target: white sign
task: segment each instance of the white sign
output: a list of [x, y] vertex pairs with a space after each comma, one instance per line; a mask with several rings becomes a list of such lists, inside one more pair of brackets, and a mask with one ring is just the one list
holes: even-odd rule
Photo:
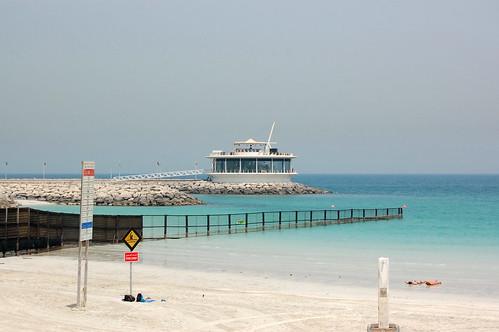
[[95, 162], [82, 162], [81, 194], [80, 211], [80, 241], [92, 240], [93, 224], [93, 212], [95, 192], [94, 191], [95, 166]]

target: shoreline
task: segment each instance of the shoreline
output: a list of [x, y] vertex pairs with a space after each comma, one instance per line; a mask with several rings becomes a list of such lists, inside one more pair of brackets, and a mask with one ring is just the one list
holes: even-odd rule
[[[184, 270], [138, 263], [134, 268], [134, 293], [140, 292], [159, 301], [150, 304], [121, 302], [121, 298], [128, 290], [128, 265], [122, 262], [89, 260], [89, 296], [87, 308], [81, 311], [70, 307], [75, 301], [76, 257], [61, 257], [52, 253], [40, 255], [11, 257], [0, 260], [4, 300], [0, 302], [0, 312], [5, 313], [4, 326], [15, 326], [23, 330], [52, 331], [56, 325], [59, 330], [87, 331], [96, 329], [100, 331], [121, 331], [125, 328], [141, 331], [152, 330], [185, 331], [304, 331], [329, 331], [364, 330], [367, 325], [376, 321], [377, 298], [375, 285], [372, 289], [336, 287], [305, 282], [285, 281], [274, 278], [248, 276], [241, 274]], [[432, 298], [393, 290], [390, 294], [391, 320], [400, 325], [403, 331], [491, 331], [499, 325], [499, 306], [497, 302], [470, 297], [441, 296]]]
[[[255, 243], [262, 245], [262, 237], [267, 241], [287, 235], [270, 232], [266, 234], [262, 233], [234, 234], [230, 236], [224, 235], [207, 237], [143, 241], [138, 248], [142, 256], [141, 264], [190, 271], [201, 271], [218, 273], [241, 274], [253, 278], [275, 279], [285, 282], [294, 282], [297, 286], [302, 283], [337, 288], [356, 288], [366, 290], [377, 285], [376, 272], [377, 256], [359, 260], [359, 255], [347, 250], [334, 255], [322, 255], [317, 251], [309, 251], [310, 255], [299, 254], [299, 250], [284, 251], [268, 248], [261, 250], [251, 250], [251, 246], [239, 245], [238, 242]], [[392, 265], [390, 275], [390, 290], [409, 295], [420, 295], [424, 297], [441, 297], [470, 298], [486, 300], [495, 299], [499, 300], [495, 287], [495, 279], [471, 271], [460, 277], [454, 272], [467, 266], [482, 272], [485, 266], [464, 264], [451, 267], [437, 267], [413, 262], [401, 261], [399, 257], [390, 255]], [[95, 246], [89, 253], [92, 260], [111, 262], [122, 260], [123, 244], [107, 244]], [[407, 285], [405, 281], [414, 279], [439, 279], [443, 285], [432, 287]], [[77, 257], [76, 246], [58, 251], [53, 251], [51, 255], [66, 257]]]

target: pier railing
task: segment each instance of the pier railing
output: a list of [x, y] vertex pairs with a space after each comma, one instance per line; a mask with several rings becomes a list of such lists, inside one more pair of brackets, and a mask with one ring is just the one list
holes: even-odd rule
[[257, 212], [222, 214], [188, 215], [143, 215], [143, 235], [144, 239], [181, 238], [195, 236], [208, 236], [216, 234], [226, 234], [261, 231], [275, 229], [280, 229], [306, 227], [321, 225], [339, 224], [399, 218], [403, 218], [403, 208], [377, 208], [375, 209], [316, 210], [310, 210]]

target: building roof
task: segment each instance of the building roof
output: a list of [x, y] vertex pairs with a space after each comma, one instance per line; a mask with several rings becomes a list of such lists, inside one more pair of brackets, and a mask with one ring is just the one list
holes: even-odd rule
[[[268, 143], [265, 141], [257, 141], [252, 138], [249, 139], [245, 141], [235, 141], [234, 144], [249, 144], [247, 145], [254, 144], [260, 144], [265, 145]], [[271, 144], [275, 144], [275, 142], [270, 142]]]

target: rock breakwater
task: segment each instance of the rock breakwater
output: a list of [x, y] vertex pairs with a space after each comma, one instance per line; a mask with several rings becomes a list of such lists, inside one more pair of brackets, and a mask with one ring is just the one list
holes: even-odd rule
[[6, 208], [15, 207], [16, 205], [15, 201], [9, 197], [9, 196], [4, 193], [1, 193], [0, 191], [0, 208]]
[[296, 195], [319, 194], [325, 194], [327, 191], [297, 183], [267, 183], [249, 184], [227, 183], [218, 183], [207, 181], [165, 181], [169, 187], [190, 194], [229, 194], [252, 195], [259, 195], [263, 194], [274, 195]]
[[[154, 183], [136, 182], [130, 183], [105, 180], [99, 180], [95, 182], [95, 205], [130, 206], [159, 206], [182, 205], [193, 205], [202, 204], [203, 202], [192, 196], [169, 187]], [[33, 200], [72, 205], [79, 204], [80, 198], [80, 180], [74, 180], [8, 180], [0, 182], [0, 191], [4, 192], [9, 199], [24, 200]]]
[[[261, 194], [284, 195], [319, 194], [327, 193], [325, 191], [296, 183], [278, 184], [225, 184], [206, 181], [168, 181], [164, 180], [134, 181], [121, 182], [110, 180], [95, 180], [95, 205], [130, 206], [154, 206], [195, 205], [204, 203], [191, 195], [196, 194], [231, 194], [248, 195]], [[13, 200], [33, 200], [72, 205], [79, 204], [80, 196], [80, 180], [0, 180], [0, 193], [4, 194], [3, 204], [12, 204]]]

